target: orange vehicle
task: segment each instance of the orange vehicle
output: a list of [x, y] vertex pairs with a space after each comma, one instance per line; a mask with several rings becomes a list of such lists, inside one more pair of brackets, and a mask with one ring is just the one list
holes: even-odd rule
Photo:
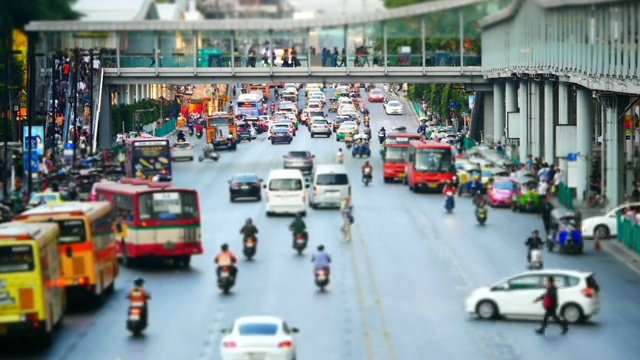
[[248, 86], [247, 93], [251, 93], [258, 90], [262, 92], [264, 96], [268, 97], [269, 96], [270, 86], [267, 84], [252, 84]]
[[390, 133], [387, 137], [384, 143], [383, 159], [384, 177], [384, 181], [388, 182], [399, 179], [403, 180], [406, 175], [406, 170], [408, 163], [409, 144], [411, 140], [420, 140], [421, 138], [420, 134], [398, 133]]
[[453, 182], [456, 170], [452, 147], [445, 143], [440, 143], [433, 141], [415, 140], [410, 142], [409, 146], [406, 182], [412, 191], [425, 190], [442, 190], [446, 181]]
[[206, 118], [206, 129], [207, 143], [213, 144], [215, 149], [223, 149], [236, 150], [239, 137], [237, 132], [237, 128], [234, 117], [233, 115], [225, 112], [219, 112], [211, 115]]

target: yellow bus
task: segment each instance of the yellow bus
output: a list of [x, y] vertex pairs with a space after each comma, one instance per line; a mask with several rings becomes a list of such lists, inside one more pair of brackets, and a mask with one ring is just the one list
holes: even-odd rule
[[5, 339], [28, 336], [40, 338], [46, 346], [51, 344], [53, 337], [53, 330], [63, 319], [65, 303], [64, 292], [59, 282], [61, 276], [59, 254], [57, 247], [59, 235], [58, 225], [50, 223], [29, 223], [12, 222], [0, 224], [0, 339]]
[[63, 282], [69, 296], [79, 293], [95, 295], [95, 300], [102, 302], [104, 293], [113, 291], [115, 281], [119, 271], [118, 266], [111, 203], [104, 201], [98, 202], [66, 202], [61, 204], [43, 205], [22, 213], [16, 220], [27, 222], [54, 222], [58, 224], [60, 232], [59, 247]]

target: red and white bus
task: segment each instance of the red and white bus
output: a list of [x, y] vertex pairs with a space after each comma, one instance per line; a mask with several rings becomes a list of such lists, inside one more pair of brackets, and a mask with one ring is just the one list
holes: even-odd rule
[[384, 174], [384, 181], [388, 182], [399, 179], [404, 180], [406, 176], [406, 171], [409, 147], [410, 140], [417, 140], [422, 137], [418, 134], [411, 134], [402, 132], [404, 133], [394, 133], [388, 134], [384, 144], [383, 168]]
[[445, 143], [440, 143], [433, 141], [415, 140], [410, 142], [409, 147], [406, 182], [412, 191], [427, 189], [432, 190], [441, 190], [446, 181], [453, 182], [456, 170], [454, 154], [452, 146]]
[[166, 182], [156, 182], [140, 179], [124, 179], [118, 183], [100, 183], [96, 185], [97, 200], [111, 201], [116, 217], [115, 228], [117, 251], [125, 266], [129, 265], [132, 261], [140, 258], [157, 257], [172, 259], [177, 266], [189, 267], [191, 255], [199, 255], [203, 253], [201, 237], [201, 224], [198, 194], [196, 190], [176, 187]]

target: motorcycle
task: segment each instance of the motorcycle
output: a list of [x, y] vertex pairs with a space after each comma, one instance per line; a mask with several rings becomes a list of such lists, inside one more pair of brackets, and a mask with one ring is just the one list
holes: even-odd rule
[[362, 180], [366, 187], [372, 180], [371, 168], [365, 168], [363, 172], [363, 176]]
[[476, 209], [476, 218], [477, 220], [480, 225], [484, 225], [487, 220], [488, 212], [487, 208], [484, 206], [482, 206]]
[[220, 155], [214, 150], [213, 146], [209, 145], [204, 146], [202, 150], [202, 154], [198, 156], [198, 161], [201, 162], [205, 160], [206, 159], [210, 159], [214, 161], [214, 162], [219, 160]]
[[306, 249], [308, 241], [307, 234], [305, 233], [301, 233], [299, 234], [295, 234], [294, 237], [294, 247], [295, 249], [298, 253], [298, 255], [303, 255], [303, 251]]
[[231, 276], [231, 267], [229, 266], [223, 266], [222, 268], [221, 266], [220, 274], [218, 278], [218, 285], [219, 289], [223, 291], [224, 294], [228, 294], [230, 290], [235, 284], [235, 278]]
[[255, 255], [257, 251], [256, 244], [257, 246], [256, 240], [258, 240], [252, 237], [248, 237], [244, 240], [243, 249], [243, 253], [247, 259], [247, 260], [251, 261], [252, 259]]
[[539, 270], [543, 268], [542, 250], [540, 249], [532, 249], [530, 253], [530, 260], [528, 265], [528, 269], [531, 270]]
[[454, 190], [450, 190], [445, 193], [445, 208], [447, 212], [447, 213], [451, 213], [455, 207], [455, 203], [454, 196], [455, 192]]
[[[146, 328], [148, 324], [147, 318], [149, 313], [145, 314], [145, 309], [143, 305], [135, 305], [133, 304], [128, 308], [128, 312], [126, 324], [126, 328], [135, 336], [140, 336], [141, 334]], [[147, 294], [147, 299], [150, 300], [151, 298], [149, 294]]]
[[316, 286], [318, 286], [321, 292], [325, 292], [325, 288], [329, 283], [329, 274], [327, 270], [328, 269], [319, 269], [315, 270], [315, 282]]
[[193, 128], [189, 128], [189, 135], [191, 138], [194, 134], [194, 130]]

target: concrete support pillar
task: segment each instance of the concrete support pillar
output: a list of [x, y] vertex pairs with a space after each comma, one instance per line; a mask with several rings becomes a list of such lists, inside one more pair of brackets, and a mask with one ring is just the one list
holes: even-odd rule
[[142, 98], [142, 87], [144, 87], [140, 84], [136, 84], [138, 85], [135, 85], [135, 100], [136, 102], [141, 100]]
[[542, 139], [540, 135], [541, 122], [540, 105], [541, 101], [540, 84], [537, 82], [533, 82], [529, 84], [530, 92], [530, 105], [529, 110], [531, 119], [530, 124], [529, 147], [534, 158], [541, 158]]
[[530, 153], [529, 144], [529, 123], [529, 86], [528, 81], [524, 80], [520, 82], [519, 95], [518, 99], [520, 107], [520, 139], [519, 158], [520, 162], [524, 163]]
[[604, 106], [605, 124], [606, 127], [604, 139], [605, 147], [605, 152], [604, 156], [606, 157], [605, 166], [606, 185], [604, 193], [608, 199], [610, 206], [615, 206], [623, 202], [624, 187], [623, 183], [624, 169], [624, 155], [623, 148], [626, 136], [624, 127], [619, 119], [619, 103], [615, 97], [604, 97], [602, 105]]
[[506, 124], [505, 119], [506, 115], [505, 108], [505, 95], [504, 84], [501, 82], [495, 82], [493, 88], [494, 88], [493, 95], [493, 112], [494, 116], [493, 129], [493, 136], [495, 142], [501, 142], [503, 145], [505, 141], [505, 134]]
[[576, 130], [577, 137], [576, 142], [579, 155], [577, 162], [577, 185], [576, 189], [578, 197], [582, 200], [588, 185], [591, 165], [593, 161], [592, 154], [592, 135], [593, 125], [592, 102], [592, 92], [588, 89], [580, 87], [577, 91], [576, 112], [577, 125]]
[[124, 103], [127, 104], [132, 104], [133, 102], [134, 92], [133, 85], [125, 85], [126, 89], [126, 94], [124, 98]]
[[494, 123], [495, 119], [494, 110], [494, 94], [491, 92], [484, 92], [484, 126], [482, 139], [485, 144], [491, 144], [498, 141], [494, 132]]
[[[565, 125], [569, 124], [569, 92], [568, 85], [564, 82], [559, 83], [558, 96], [558, 125]], [[557, 154], [561, 157], [558, 161], [560, 169], [562, 170], [563, 180], [564, 183], [567, 183], [568, 165], [566, 158], [567, 154]], [[557, 141], [562, 139], [554, 139]]]
[[518, 110], [518, 84], [510, 79], [505, 82], [505, 99], [506, 113], [517, 112]]
[[551, 165], [555, 164], [555, 145], [554, 122], [554, 112], [553, 89], [553, 83], [549, 81], [546, 81], [544, 87], [544, 157], [549, 164]]

